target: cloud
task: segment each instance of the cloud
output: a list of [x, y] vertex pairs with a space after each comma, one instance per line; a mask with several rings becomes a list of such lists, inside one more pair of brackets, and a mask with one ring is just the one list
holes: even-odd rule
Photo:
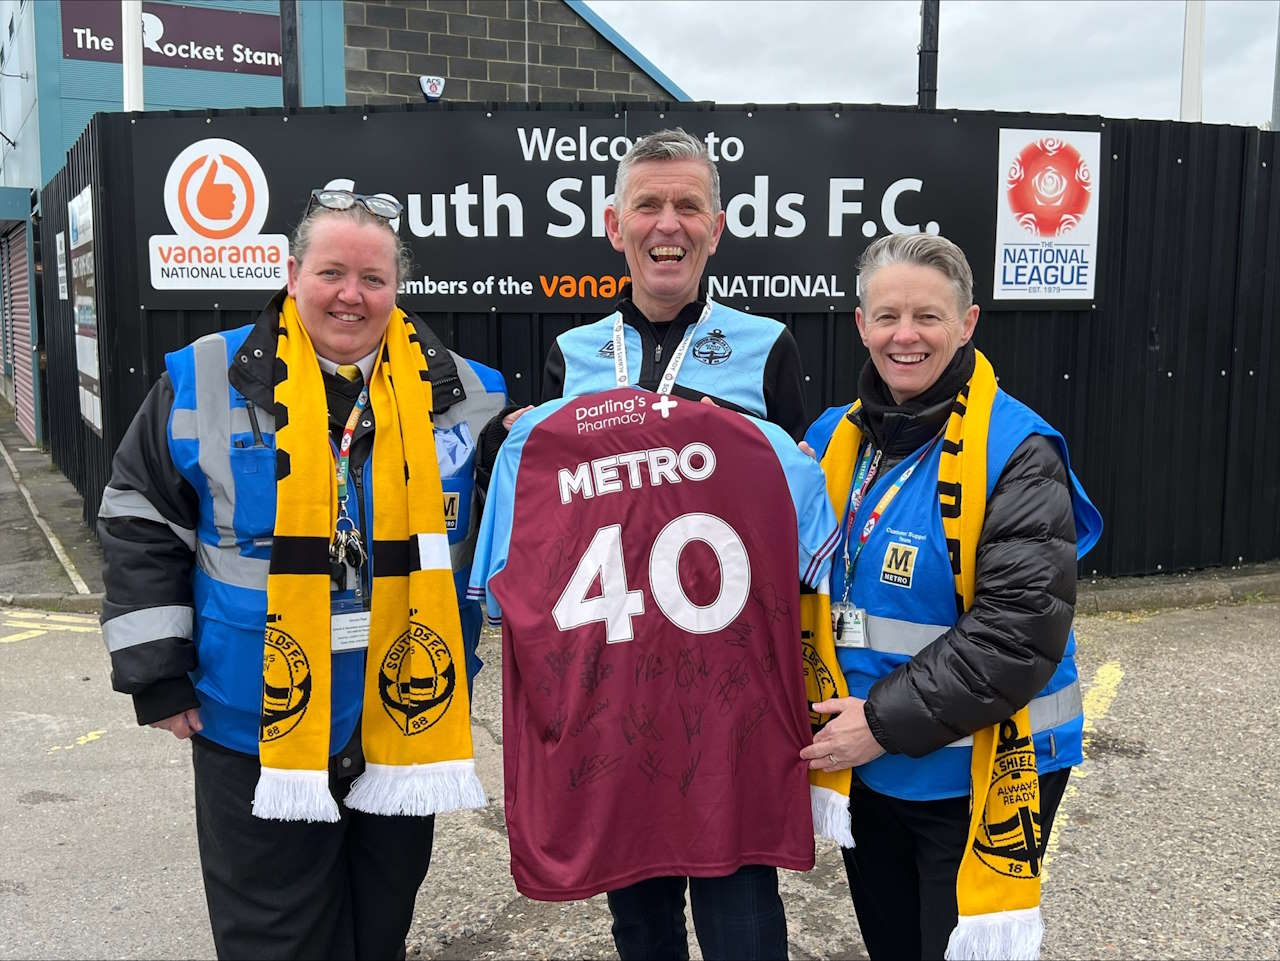
[[[693, 98], [720, 102], [915, 103], [918, 72], [919, 0], [880, 2], [698, 2], [659, 0], [639, 3], [592, 0], [592, 8]], [[939, 107], [1170, 119], [1178, 116], [1184, 8], [1183, 0], [1093, 0], [1089, 2], [1032, 2], [1005, 0], [949, 0], [940, 7]], [[1204, 120], [1216, 123], [1260, 124], [1269, 117], [1280, 0], [1219, 0], [1206, 6]]]

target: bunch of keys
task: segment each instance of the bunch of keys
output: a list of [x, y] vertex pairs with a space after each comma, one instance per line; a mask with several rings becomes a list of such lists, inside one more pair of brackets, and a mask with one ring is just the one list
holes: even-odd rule
[[[334, 537], [329, 550], [329, 556], [336, 581], [344, 566], [350, 567], [358, 575], [367, 560], [367, 555], [358, 529], [351, 518], [342, 512], [338, 517]], [[357, 586], [357, 594], [361, 589]]]

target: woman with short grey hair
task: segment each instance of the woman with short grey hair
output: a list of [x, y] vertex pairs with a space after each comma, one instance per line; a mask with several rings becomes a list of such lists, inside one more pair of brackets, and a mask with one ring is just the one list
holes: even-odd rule
[[991, 365], [972, 343], [980, 310], [972, 296], [972, 273], [962, 250], [941, 236], [887, 235], [870, 245], [861, 259], [857, 328], [870, 356], [861, 371], [856, 402], [828, 409], [805, 436], [821, 460], [842, 526], [830, 594], [834, 643], [851, 695], [814, 704], [826, 721], [802, 755], [814, 770], [850, 772], [853, 848], [843, 852], [857, 916], [871, 958], [1037, 957], [1040, 943], [1039, 867], [1071, 766], [1082, 760], [1082, 714], [1072, 631], [1077, 559], [1097, 542], [1102, 520], [1070, 470], [1066, 442], [1044, 419], [999, 388]]

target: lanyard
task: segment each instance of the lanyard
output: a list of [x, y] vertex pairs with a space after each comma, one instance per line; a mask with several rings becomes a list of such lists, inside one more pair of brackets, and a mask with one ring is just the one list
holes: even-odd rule
[[336, 467], [337, 491], [340, 516], [346, 516], [347, 484], [349, 469], [349, 457], [354, 429], [360, 416], [368, 403], [369, 397], [369, 389], [367, 385], [362, 390], [354, 405], [343, 430]]
[[881, 459], [881, 451], [877, 451], [872, 462], [869, 445], [860, 465], [858, 474], [863, 480], [860, 488], [855, 477], [844, 541], [845, 578], [842, 603], [848, 602], [854, 568], [863, 548], [883, 515], [917, 468], [929, 455], [942, 435], [940, 431], [913, 460], [879, 500], [860, 532], [856, 547], [851, 556], [849, 546], [856, 515], [873, 480]]
[[[670, 394], [691, 342], [697, 330], [709, 316], [714, 305], [709, 296], [698, 320], [688, 328], [684, 337], [672, 355], [657, 388], [657, 394]], [[620, 311], [614, 323], [613, 336], [613, 349], [615, 364], [616, 385], [620, 387], [629, 385], [629, 374], [626, 356], [624, 324]]]

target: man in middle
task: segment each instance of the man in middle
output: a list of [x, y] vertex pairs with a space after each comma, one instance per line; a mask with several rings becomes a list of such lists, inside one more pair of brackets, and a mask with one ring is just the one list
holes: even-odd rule
[[[643, 546], [631, 535], [644, 502], [646, 511], [678, 497], [671, 479], [680, 480], [678, 463], [665, 474], [663, 455], [658, 453], [658, 487], [641, 497], [634, 493], [636, 476], [649, 489], [655, 463], [645, 453], [642, 470], [638, 452], [628, 445], [627, 435], [646, 444], [653, 439], [653, 428], [684, 421], [692, 426], [687, 409], [670, 415], [654, 405], [707, 398], [719, 406], [771, 421], [797, 440], [806, 428], [799, 354], [794, 339], [784, 325], [771, 319], [741, 312], [713, 303], [706, 294], [703, 275], [709, 258], [716, 251], [726, 220], [720, 204], [719, 177], [703, 143], [682, 130], [664, 130], [637, 140], [618, 166], [614, 203], [605, 210], [605, 225], [612, 247], [625, 255], [632, 281], [616, 312], [598, 322], [562, 333], [549, 353], [544, 378], [544, 398], [570, 397], [633, 385], [660, 395], [610, 391], [599, 419], [585, 412], [583, 420], [603, 423], [617, 417], [615, 403], [629, 403], [641, 410], [649, 423], [638, 433], [623, 428], [617, 419], [604, 428], [616, 436], [616, 451], [606, 444], [598, 453], [619, 457], [623, 489], [618, 497], [600, 497], [608, 491], [593, 489], [587, 494], [593, 507], [610, 502], [621, 503], [620, 537], [637, 541], [612, 548], [607, 517], [582, 517], [583, 500], [573, 489], [581, 481], [577, 463], [548, 463], [538, 484], [556, 486], [558, 467], [570, 472], [566, 490], [545, 505], [546, 522], [521, 519], [533, 516], [525, 490], [531, 473], [531, 451], [549, 450], [538, 438], [555, 436], [567, 411], [557, 416], [563, 405], [546, 405], [530, 416], [527, 408], [507, 411], [491, 423], [482, 442], [491, 464], [498, 446], [518, 419], [528, 417], [516, 430], [495, 469], [472, 578], [472, 592], [489, 598], [490, 615], [504, 614], [504, 696], [509, 709], [512, 703], [511, 681], [530, 690], [538, 685], [539, 677], [515, 677], [511, 633], [528, 624], [516, 625], [512, 606], [541, 605], [544, 620], [547, 604], [556, 604], [555, 623], [566, 639], [572, 637], [566, 628], [583, 632], [565, 646], [540, 652], [548, 667], [558, 664], [563, 668], [573, 646], [592, 652], [590, 664], [573, 661], [572, 686], [554, 674], [544, 685], [546, 692], [576, 700], [594, 693], [610, 660], [645, 647], [647, 626], [656, 648], [647, 654], [660, 655], [656, 645], [672, 620], [662, 616], [661, 589], [651, 584], [663, 580], [652, 560], [636, 554], [630, 564], [625, 552], [648, 549], [652, 535]], [[675, 554], [677, 594], [674, 605], [687, 611], [720, 605], [732, 590], [747, 590], [743, 616], [717, 628], [715, 636], [693, 631], [673, 659], [648, 660], [639, 668], [627, 659], [637, 689], [655, 679], [669, 689], [665, 715], [653, 711], [655, 700], [605, 706], [577, 734], [559, 729], [554, 710], [548, 719], [542, 745], [569, 744], [588, 729], [593, 733], [607, 722], [622, 733], [629, 756], [634, 743], [658, 734], [669, 747], [687, 746], [692, 715], [681, 709], [699, 710], [689, 698], [697, 690], [680, 687], [680, 680], [706, 682], [706, 716], [710, 718], [722, 710], [737, 719], [721, 744], [708, 740], [707, 749], [724, 755], [735, 737], [749, 737], [756, 723], [777, 724], [780, 717], [788, 720], [789, 736], [809, 739], [802, 683], [798, 678], [800, 641], [797, 612], [775, 604], [775, 597], [790, 597], [799, 581], [793, 554], [782, 577], [791, 583], [760, 583], [757, 557], [752, 556], [746, 567], [728, 564], [716, 538], [725, 532], [719, 531], [704, 538], [693, 532], [685, 543], [701, 542]], [[676, 875], [649, 876], [608, 890], [614, 940], [621, 958], [688, 958], [688, 942], [683, 912], [686, 887], [690, 889], [695, 928], [705, 958], [784, 958], [787, 950], [785, 914], [778, 892], [777, 859], [760, 861], [738, 857], [715, 870], [704, 865], [695, 877]], [[798, 531], [803, 569], [816, 557], [820, 568], [825, 557], [827, 503], [824, 489], [815, 495], [805, 458], [793, 459], [794, 450], [780, 431], [771, 431], [764, 455], [757, 451], [744, 464], [773, 465], [756, 468], [772, 474], [782, 467], [779, 484], [753, 487], [749, 476], [732, 485], [725, 482], [730, 458], [723, 456], [711, 506], [738, 501], [730, 528], [752, 525], [757, 531], [742, 535], [737, 544], [750, 546], [750, 554], [769, 553], [771, 546], [763, 532], [775, 523], [781, 530], [779, 546]], [[595, 755], [584, 753], [587, 768], [566, 770], [562, 779], [574, 794], [531, 801], [512, 797], [512, 785], [508, 785], [508, 819], [513, 818], [513, 806], [531, 803], [541, 808], [562, 803], [583, 804], [577, 785], [608, 772], [593, 773], [592, 758], [616, 757], [613, 751], [602, 747]], [[516, 554], [528, 548], [544, 557], [545, 592], [530, 581], [521, 586], [512, 574], [521, 563]], [[777, 629], [763, 625], [784, 621], [788, 628], [769, 636], [781, 638], [790, 630], [789, 648], [773, 649], [772, 640], [763, 646], [765, 665], [772, 669], [777, 658], [792, 666], [775, 677], [762, 668], [758, 654], [759, 635]], [[765, 778], [754, 779], [748, 789], [725, 772], [724, 805], [749, 805], [748, 793], [775, 790]], [[650, 585], [655, 603], [648, 603], [649, 616], [635, 613], [637, 605], [645, 608], [649, 592], [623, 589], [620, 595], [625, 628], [617, 627], [619, 612], [612, 609], [615, 588], [629, 573], [633, 581], [647, 573], [640, 586]], [[738, 717], [733, 693], [745, 687], [751, 691], [751, 702], [763, 711], [750, 722]], [[734, 433], [729, 424], [739, 419], [710, 413], [696, 419], [700, 428]], [[583, 809], [578, 830], [589, 835], [610, 813]], [[738, 854], [762, 853], [757, 837], [744, 836], [734, 839]], [[630, 633], [634, 615], [636, 644], [616, 648], [613, 632]], [[579, 838], [559, 838], [565, 859], [572, 860]], [[574, 608], [609, 612], [598, 619], [575, 620]], [[717, 813], [689, 806], [689, 817], [714, 818]], [[573, 510], [576, 503], [579, 511], [572, 524], [558, 519], [559, 512]], [[689, 464], [695, 474], [706, 468], [706, 462], [694, 457]], [[505, 568], [508, 574], [506, 595], [495, 580]], [[579, 575], [587, 578], [576, 597], [569, 597]], [[711, 689], [729, 693], [732, 702], [716, 701]], [[508, 779], [512, 778], [513, 746], [507, 745]], [[533, 758], [516, 756], [516, 766], [536, 764]], [[583, 707], [588, 714], [606, 702], [602, 699]], [[710, 666], [731, 653], [737, 654], [713, 671]], [[686, 476], [680, 498], [694, 486]], [[602, 640], [598, 620], [605, 620], [608, 631]], [[670, 519], [673, 524], [698, 512], [692, 511]], [[606, 466], [604, 478], [611, 489], [613, 475]], [[761, 441], [760, 429], [741, 421]], [[522, 649], [523, 664], [532, 663], [528, 649]], [[795, 528], [782, 516], [784, 511], [798, 522]], [[667, 674], [666, 680], [649, 676], [655, 670]], [[769, 683], [787, 688], [769, 693]], [[513, 870], [516, 866], [516, 840], [513, 836]], [[811, 827], [801, 811], [804, 832]], [[679, 781], [682, 771], [668, 771]], [[594, 460], [598, 451], [592, 449], [587, 457]], [[753, 641], [748, 639], [753, 630], [760, 632]], [[522, 785], [527, 773], [517, 772]], [[765, 496], [765, 487], [778, 496]], [[524, 500], [515, 504], [517, 491]], [[737, 826], [748, 822], [730, 819]], [[672, 445], [678, 455], [684, 448]]]

